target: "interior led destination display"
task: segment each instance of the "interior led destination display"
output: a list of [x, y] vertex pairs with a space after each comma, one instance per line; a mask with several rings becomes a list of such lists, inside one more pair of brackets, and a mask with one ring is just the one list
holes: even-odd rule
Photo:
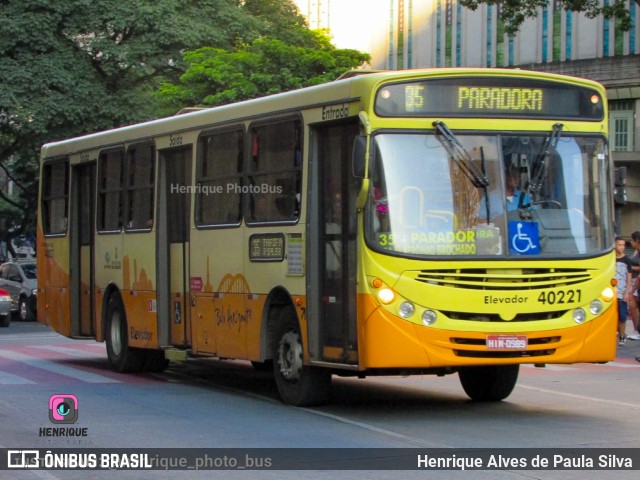
[[512, 78], [474, 77], [468, 78], [429, 79], [416, 82], [391, 84], [381, 87], [377, 94], [375, 109], [377, 115], [384, 116], [463, 116], [516, 118], [529, 117], [537, 118], [603, 120], [603, 101], [598, 92], [590, 88], [548, 81]]

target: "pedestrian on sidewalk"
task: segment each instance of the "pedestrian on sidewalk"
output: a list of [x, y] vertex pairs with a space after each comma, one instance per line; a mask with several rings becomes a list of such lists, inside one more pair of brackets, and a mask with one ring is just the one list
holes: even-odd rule
[[623, 237], [616, 237], [615, 241], [616, 259], [617, 300], [618, 310], [618, 345], [621, 346], [625, 345], [626, 338], [626, 327], [629, 297], [631, 296], [632, 278], [632, 266], [630, 258], [625, 254], [626, 242]]
[[631, 235], [631, 239], [630, 243], [634, 250], [633, 254], [629, 257], [632, 265], [632, 276], [631, 295], [629, 296], [628, 307], [628, 312], [631, 318], [633, 327], [633, 333], [626, 338], [630, 340], [640, 340], [640, 334], [638, 331], [638, 324], [640, 320], [640, 312], [638, 300], [638, 289], [640, 286], [640, 231], [634, 231]]

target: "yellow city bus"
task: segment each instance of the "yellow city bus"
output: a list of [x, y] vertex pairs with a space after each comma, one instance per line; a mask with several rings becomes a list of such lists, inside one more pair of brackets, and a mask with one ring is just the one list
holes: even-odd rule
[[605, 89], [593, 81], [538, 72], [477, 68], [355, 73], [330, 83], [239, 103], [197, 111], [45, 145], [42, 150], [38, 248], [38, 310], [42, 321], [64, 336], [105, 341], [109, 362], [116, 371], [162, 371], [170, 361], [200, 356], [247, 360], [257, 368], [271, 366], [282, 401], [297, 406], [328, 401], [332, 375], [357, 376], [457, 373], [467, 396], [483, 402], [506, 399], [516, 384], [520, 364], [600, 363], [615, 356], [616, 304], [612, 223], [612, 166], [608, 151]]

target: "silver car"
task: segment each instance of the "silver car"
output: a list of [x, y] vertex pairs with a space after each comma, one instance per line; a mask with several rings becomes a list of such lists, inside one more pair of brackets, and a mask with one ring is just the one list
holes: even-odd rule
[[11, 298], [8, 292], [4, 290], [0, 289], [0, 327], [7, 327], [10, 325], [11, 317]]
[[11, 298], [11, 312], [23, 321], [32, 321], [37, 319], [37, 271], [35, 262], [8, 262], [0, 266], [0, 288], [8, 291]]

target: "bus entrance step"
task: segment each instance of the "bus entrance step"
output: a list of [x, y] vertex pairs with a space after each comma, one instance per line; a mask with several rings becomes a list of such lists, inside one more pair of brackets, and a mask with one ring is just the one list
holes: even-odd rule
[[165, 358], [172, 361], [186, 361], [188, 357], [188, 351], [186, 350], [174, 348], [169, 348], [164, 350], [165, 354]]

